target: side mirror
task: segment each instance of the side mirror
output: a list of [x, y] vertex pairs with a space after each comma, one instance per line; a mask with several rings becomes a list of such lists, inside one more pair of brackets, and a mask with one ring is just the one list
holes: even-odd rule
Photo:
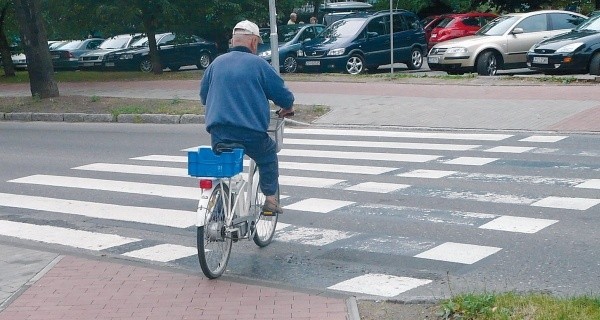
[[520, 34], [524, 33], [524, 30], [521, 28], [514, 28], [511, 33], [517, 35], [515, 34]]
[[375, 37], [379, 35], [377, 32], [367, 32], [367, 38]]

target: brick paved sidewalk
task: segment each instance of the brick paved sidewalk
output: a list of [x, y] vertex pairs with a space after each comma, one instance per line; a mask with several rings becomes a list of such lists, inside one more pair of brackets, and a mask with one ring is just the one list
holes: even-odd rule
[[223, 280], [209, 280], [200, 276], [169, 272], [136, 266], [64, 256], [34, 283], [0, 312], [0, 320], [55, 319], [69, 320], [92, 319], [121, 319], [126, 320], [145, 319], [194, 319], [198, 320], [235, 319], [329, 319], [358, 319], [358, 315], [354, 315], [352, 301], [339, 298], [329, 297], [255, 285], [236, 283]]

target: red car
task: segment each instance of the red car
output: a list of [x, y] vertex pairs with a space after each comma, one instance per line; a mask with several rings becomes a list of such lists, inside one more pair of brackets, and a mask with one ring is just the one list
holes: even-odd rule
[[452, 39], [471, 35], [475, 34], [479, 29], [490, 21], [497, 17], [497, 14], [477, 12], [470, 12], [468, 13], [444, 15], [444, 19], [435, 26], [432, 31], [428, 43], [429, 49], [438, 43]]
[[426, 33], [426, 40], [428, 41], [430, 37], [432, 31], [434, 27], [436, 27], [439, 22], [444, 19], [445, 15], [432, 15], [434, 16], [429, 16], [420, 21], [424, 27], [424, 29]]

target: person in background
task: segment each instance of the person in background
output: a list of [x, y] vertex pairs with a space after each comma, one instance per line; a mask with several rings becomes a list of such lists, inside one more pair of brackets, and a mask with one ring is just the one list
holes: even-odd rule
[[294, 24], [298, 23], [297, 22], [297, 14], [294, 12], [293, 11], [290, 15], [290, 18], [287, 24], [289, 25]]
[[256, 55], [258, 44], [263, 42], [257, 25], [245, 19], [234, 26], [230, 51], [216, 58], [205, 71], [200, 84], [200, 99], [205, 108], [205, 120], [206, 130], [210, 133], [213, 150], [217, 150], [217, 145], [221, 143], [242, 145], [246, 154], [256, 162], [260, 176], [260, 188], [266, 198], [262, 210], [264, 215], [273, 215], [273, 213], [283, 213], [276, 196], [278, 188], [278, 162], [276, 144], [267, 133], [270, 120], [270, 100], [281, 108], [277, 114], [282, 118], [293, 114], [294, 96], [275, 69], [264, 59]]
[[310, 20], [310, 24], [317, 24], [317, 18], [315, 16], [311, 16]]

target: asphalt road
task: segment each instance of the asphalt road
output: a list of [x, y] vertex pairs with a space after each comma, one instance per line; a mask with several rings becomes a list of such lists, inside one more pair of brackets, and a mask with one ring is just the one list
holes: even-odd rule
[[[238, 279], [252, 279], [313, 290], [349, 293], [357, 296], [402, 299], [437, 299], [461, 292], [484, 291], [541, 291], [561, 295], [596, 294], [600, 291], [598, 236], [600, 201], [598, 180], [600, 173], [600, 136], [594, 134], [520, 131], [335, 128], [288, 128], [285, 147], [280, 156], [284, 213], [274, 242], [264, 250], [245, 242], [236, 244], [226, 275]], [[195, 180], [185, 176], [185, 149], [209, 142], [200, 125], [163, 125], [2, 122], [1, 128], [0, 224], [10, 222], [31, 227], [48, 226], [50, 230], [12, 236], [0, 233], [0, 242], [83, 256], [103, 255], [177, 269], [200, 272], [195, 255], [195, 230], [193, 222]], [[50, 236], [69, 230], [91, 231], [90, 238], [69, 237], [69, 244]], [[109, 243], [105, 235], [117, 235], [122, 242]], [[100, 248], [84, 248], [98, 236]], [[154, 217], [152, 210], [166, 210]], [[145, 214], [137, 215], [140, 206]]]

